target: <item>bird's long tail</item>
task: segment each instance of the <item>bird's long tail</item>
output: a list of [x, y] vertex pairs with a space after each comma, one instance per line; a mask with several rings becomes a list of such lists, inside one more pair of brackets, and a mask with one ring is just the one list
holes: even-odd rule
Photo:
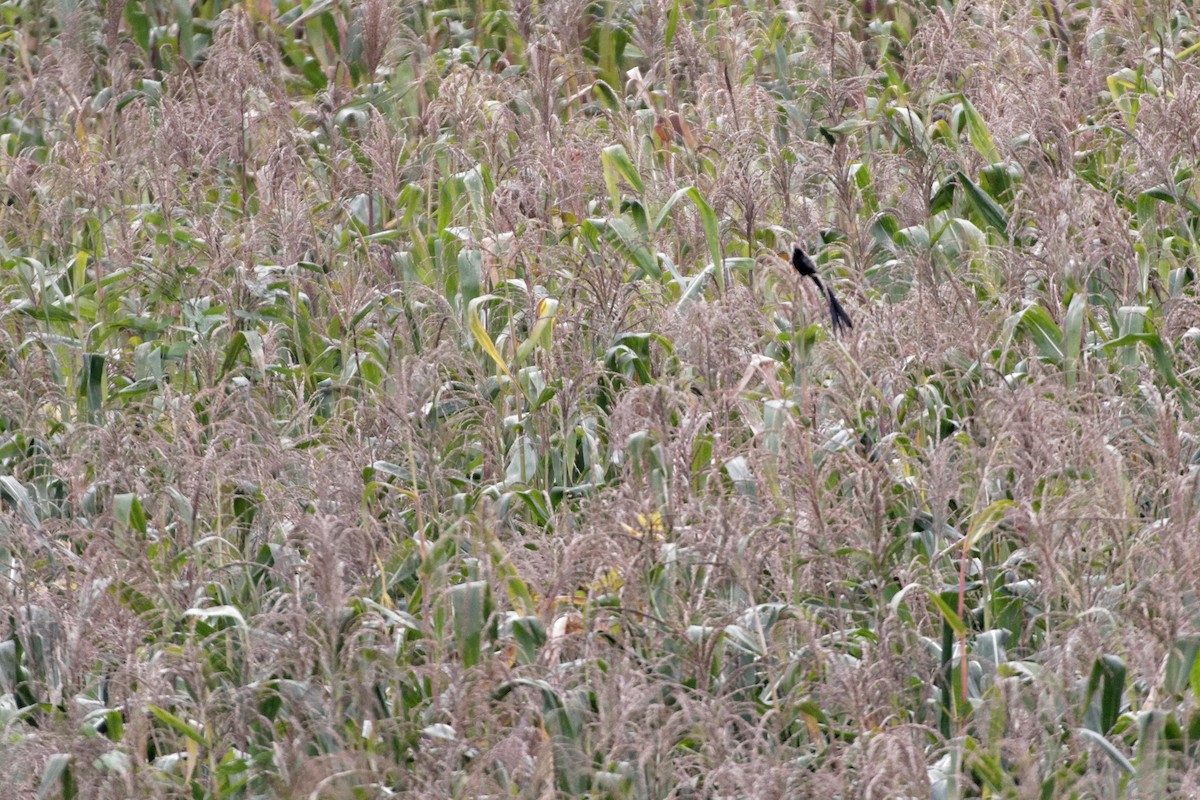
[[853, 325], [847, 313], [836, 298], [831, 289], [826, 288], [825, 292], [828, 298], [829, 302], [832, 320], [832, 325], [836, 334], [846, 329], [852, 329]]
[[854, 328], [848, 314], [836, 298], [831, 288], [825, 285], [817, 273], [816, 266], [798, 243], [794, 247], [791, 259], [792, 265], [802, 277], [810, 277], [814, 282], [821, 293], [827, 298], [830, 308], [833, 329], [835, 334]]
[[848, 314], [835, 296], [832, 290], [813, 272], [809, 276], [829, 302], [832, 324], [835, 334], [852, 329], [853, 325]]

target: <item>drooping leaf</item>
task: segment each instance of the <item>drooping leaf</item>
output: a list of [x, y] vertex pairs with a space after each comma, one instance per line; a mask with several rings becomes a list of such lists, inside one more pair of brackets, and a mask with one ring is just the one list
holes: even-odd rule
[[985, 122], [980, 114], [967, 97], [963, 95], [962, 100], [963, 111], [969, 139], [982, 156], [991, 164], [997, 163], [1000, 159], [1000, 155]]
[[623, 178], [635, 191], [639, 195], [643, 195], [645, 190], [641, 177], [623, 145], [618, 144], [603, 148], [601, 156], [603, 173], [610, 197], [611, 206], [614, 211], [619, 210], [620, 200], [618, 178]]
[[497, 298], [490, 294], [476, 298], [469, 303], [468, 310], [468, 328], [477, 343], [504, 374], [511, 380], [513, 376], [505, 360], [500, 354], [484, 325], [480, 313], [480, 307], [485, 303]]
[[1004, 325], [1010, 336], [1014, 333], [1021, 333], [1033, 340], [1043, 358], [1047, 359], [1056, 364], [1062, 364], [1064, 356], [1063, 347], [1064, 338], [1061, 330], [1047, 311], [1037, 304], [1030, 303], [1025, 308], [1008, 318]]
[[956, 611], [944, 600], [940, 594], [931, 590], [927, 590], [927, 596], [934, 605], [940, 612], [944, 620], [957, 636], [961, 637], [966, 635], [967, 631], [966, 625]]
[[163, 724], [202, 746], [207, 744], [205, 735], [197, 728], [170, 711], [155, 705], [147, 705], [146, 709]]
[[1006, 236], [1008, 229], [1008, 217], [1002, 208], [985, 192], [963, 172], [959, 171], [956, 175], [958, 181], [963, 187], [972, 205], [987, 224]]

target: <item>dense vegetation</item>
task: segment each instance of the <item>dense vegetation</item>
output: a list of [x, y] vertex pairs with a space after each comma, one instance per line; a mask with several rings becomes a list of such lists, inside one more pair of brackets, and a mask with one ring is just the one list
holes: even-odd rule
[[[2, 798], [756, 797], [1172, 798], [1200, 792], [1200, 319], [1195, 272], [1200, 249], [1200, 14], [1192, 2], [633, 0], [5, 0], [0, 14], [0, 766]], [[774, 254], [802, 241], [853, 317], [854, 331], [835, 337], [818, 294]]]

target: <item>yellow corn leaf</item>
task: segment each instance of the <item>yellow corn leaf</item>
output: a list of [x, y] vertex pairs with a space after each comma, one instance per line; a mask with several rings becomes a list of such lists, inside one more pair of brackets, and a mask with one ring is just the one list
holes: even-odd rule
[[480, 317], [478, 305], [495, 297], [489, 294], [476, 298], [469, 303], [468, 310], [468, 328], [480, 346], [497, 365], [504, 374], [512, 380], [513, 376], [486, 330]]

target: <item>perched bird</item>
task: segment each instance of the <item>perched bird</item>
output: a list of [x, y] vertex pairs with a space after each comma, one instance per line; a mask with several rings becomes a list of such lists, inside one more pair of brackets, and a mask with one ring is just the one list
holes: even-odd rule
[[[810, 277], [824, 296], [828, 299], [834, 332], [838, 333], [853, 328], [850, 318], [835, 296], [831, 289], [824, 284], [817, 273], [815, 265], [808, 255], [797, 244], [791, 255], [791, 263], [801, 276]], [[780, 253], [781, 258], [786, 259], [786, 254]]]

